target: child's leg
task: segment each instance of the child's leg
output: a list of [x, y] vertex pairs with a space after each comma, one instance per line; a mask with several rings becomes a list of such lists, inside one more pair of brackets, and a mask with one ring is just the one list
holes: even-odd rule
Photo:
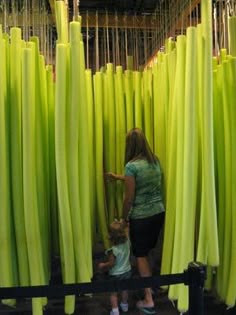
[[117, 293], [113, 292], [115, 293], [111, 293], [110, 297], [110, 301], [112, 309], [112, 315], [119, 315], [118, 301], [118, 297]]
[[128, 312], [128, 291], [126, 290], [124, 291], [122, 291], [121, 294], [121, 300], [120, 307], [123, 313], [124, 312]]
[[125, 304], [128, 302], [128, 291], [126, 290], [124, 291], [122, 291], [121, 294], [121, 302]]

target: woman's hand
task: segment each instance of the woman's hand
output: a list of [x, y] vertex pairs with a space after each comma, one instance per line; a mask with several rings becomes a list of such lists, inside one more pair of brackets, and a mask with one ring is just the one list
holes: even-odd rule
[[105, 174], [105, 178], [109, 181], [113, 181], [120, 180], [124, 181], [125, 177], [124, 175], [119, 175], [112, 172], [108, 172], [106, 173]]
[[117, 180], [117, 174], [116, 174], [112, 172], [108, 172], [106, 173], [105, 174], [105, 178], [109, 181], [113, 181]]

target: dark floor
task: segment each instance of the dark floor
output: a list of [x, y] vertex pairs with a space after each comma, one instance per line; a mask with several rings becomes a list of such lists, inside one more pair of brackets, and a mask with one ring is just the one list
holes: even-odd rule
[[[76, 301], [76, 308], [75, 315], [109, 315], [110, 310], [109, 301], [109, 294], [97, 294], [92, 296], [88, 296], [78, 297]], [[205, 302], [204, 315], [231, 315], [236, 314], [236, 309], [226, 310], [226, 307], [222, 304], [221, 304], [214, 298], [210, 294], [206, 294], [205, 298]], [[166, 294], [159, 292], [159, 296], [155, 300], [157, 312], [157, 315], [175, 315], [179, 314], [175, 307], [168, 299]], [[28, 300], [19, 302], [16, 309], [11, 309], [5, 306], [0, 306], [0, 315], [31, 315], [31, 302]], [[64, 300], [60, 299], [61, 300], [49, 300], [48, 304], [44, 312], [45, 315], [64, 315]], [[138, 292], [130, 292], [130, 307], [128, 315], [139, 315], [140, 313], [136, 310], [135, 305], [135, 301], [138, 296]]]
[[[103, 293], [101, 294], [96, 294], [89, 296], [89, 295], [77, 297], [76, 302], [76, 308], [75, 315], [110, 315], [109, 293]], [[227, 310], [225, 305], [218, 300], [212, 293], [207, 292], [205, 293], [204, 308], [204, 315], [236, 315], [236, 308], [229, 310]], [[167, 292], [158, 289], [155, 293], [155, 302], [157, 313], [157, 315], [173, 315], [180, 314], [173, 303], [168, 299]], [[31, 315], [31, 299], [23, 299], [17, 302], [17, 307], [14, 309], [0, 304], [0, 315]], [[52, 299], [54, 300], [49, 300], [44, 312], [44, 315], [64, 315], [64, 299]], [[131, 291], [129, 294], [129, 310], [128, 315], [140, 315], [135, 306], [136, 301], [142, 297], [142, 291]], [[94, 254], [94, 266], [95, 276], [93, 281], [99, 280], [103, 280], [107, 276], [96, 272], [96, 267], [98, 262], [104, 259], [103, 250], [102, 246], [98, 246]], [[58, 259], [55, 259], [52, 266], [53, 274], [52, 283], [57, 284], [61, 283], [61, 277], [60, 264]], [[160, 266], [160, 261], [161, 245], [157, 245], [156, 249], [151, 254], [150, 260], [153, 266]], [[133, 266], [133, 272], [134, 276], [138, 276], [135, 267], [135, 260], [130, 259]], [[154, 275], [159, 273], [158, 267], [154, 269]]]

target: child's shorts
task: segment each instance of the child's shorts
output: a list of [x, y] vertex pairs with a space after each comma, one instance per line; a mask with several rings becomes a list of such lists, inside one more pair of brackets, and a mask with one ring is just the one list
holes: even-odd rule
[[157, 241], [162, 227], [164, 222], [165, 212], [146, 218], [140, 219], [130, 219], [130, 223], [129, 227], [130, 231], [130, 240], [131, 242], [133, 255], [136, 257], [143, 257], [148, 256], [149, 251], [156, 246]]
[[130, 279], [132, 275], [132, 270], [129, 271], [119, 275], [111, 275], [110, 278], [112, 280], [121, 280]]

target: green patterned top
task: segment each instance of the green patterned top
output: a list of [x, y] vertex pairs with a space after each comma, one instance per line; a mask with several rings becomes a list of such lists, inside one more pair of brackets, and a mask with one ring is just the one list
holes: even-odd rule
[[129, 238], [125, 243], [114, 245], [109, 249], [105, 252], [108, 256], [110, 252], [111, 253], [115, 256], [116, 260], [115, 259], [115, 264], [109, 271], [109, 275], [115, 276], [116, 275], [120, 275], [125, 273], [131, 270], [130, 257], [130, 243]]
[[145, 218], [164, 212], [164, 205], [163, 205], [161, 188], [162, 174], [160, 164], [159, 162], [155, 163], [148, 163], [149, 162], [146, 160], [141, 159], [128, 162], [125, 167], [125, 176], [135, 176], [135, 196], [133, 204], [129, 213], [129, 218], [134, 219], [138, 219]]

